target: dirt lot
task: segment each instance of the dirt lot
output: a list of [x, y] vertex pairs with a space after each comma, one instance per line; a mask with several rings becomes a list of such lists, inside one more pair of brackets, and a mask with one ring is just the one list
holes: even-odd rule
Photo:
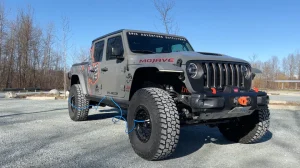
[[90, 113], [89, 121], [81, 122], [74, 122], [69, 119], [67, 108], [67, 102], [62, 100], [45, 101], [0, 99], [0, 167], [115, 167], [206, 167], [298, 167], [300, 164], [300, 147], [299, 143], [300, 135], [300, 111], [282, 110], [271, 110], [271, 123], [270, 132], [264, 137], [262, 141], [256, 144], [247, 145], [241, 144], [234, 144], [224, 139], [216, 128], [210, 128], [203, 126], [197, 126], [185, 127], [181, 129], [181, 135], [179, 144], [175, 154], [167, 160], [152, 162], [146, 161], [138, 157], [133, 151], [128, 140], [128, 136], [125, 132], [125, 122], [120, 122], [114, 125], [111, 121], [111, 117], [118, 114], [114, 109], [105, 109], [100, 112], [94, 111]]

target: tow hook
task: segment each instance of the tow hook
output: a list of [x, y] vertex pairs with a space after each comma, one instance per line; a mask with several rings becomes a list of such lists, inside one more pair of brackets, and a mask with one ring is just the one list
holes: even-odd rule
[[251, 104], [251, 98], [248, 96], [243, 96], [239, 97], [235, 97], [234, 99], [234, 103], [237, 105], [239, 105], [246, 106]]

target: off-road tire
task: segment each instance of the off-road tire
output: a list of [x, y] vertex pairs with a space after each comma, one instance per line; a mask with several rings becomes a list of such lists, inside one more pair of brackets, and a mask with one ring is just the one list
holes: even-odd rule
[[226, 123], [221, 124], [218, 126], [220, 131], [224, 136], [226, 138], [231, 141], [246, 144], [258, 142], [267, 132], [269, 127], [270, 121], [270, 113], [268, 108], [267, 106], [265, 107], [261, 107], [252, 113], [251, 115], [242, 117], [238, 119], [238, 120], [234, 122]]
[[179, 139], [180, 129], [180, 124], [178, 112], [174, 101], [167, 91], [157, 88], [149, 87], [147, 88], [143, 88], [137, 91], [133, 96], [130, 102], [127, 119], [128, 121], [128, 130], [132, 129], [134, 126], [134, 121], [138, 108], [142, 106], [147, 109], [150, 117], [151, 125], [151, 134], [149, 140], [146, 142], [142, 142], [139, 138], [137, 134], [136, 127], [129, 135], [130, 142], [136, 154], [143, 158], [147, 160], [161, 160], [166, 158], [170, 156], [175, 150]]
[[[68, 100], [68, 104], [69, 114], [70, 118], [74, 121], [83, 121], [87, 120], [89, 111], [89, 102], [86, 98], [82, 92], [82, 89], [80, 84], [75, 84], [71, 86]], [[72, 109], [71, 103], [72, 97], [74, 98], [73, 105], [74, 106]]]

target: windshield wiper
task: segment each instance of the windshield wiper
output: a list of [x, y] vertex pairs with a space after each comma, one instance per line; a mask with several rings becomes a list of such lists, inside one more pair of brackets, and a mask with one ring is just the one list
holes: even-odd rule
[[156, 53], [156, 52], [149, 50], [132, 50], [132, 52], [146, 53]]

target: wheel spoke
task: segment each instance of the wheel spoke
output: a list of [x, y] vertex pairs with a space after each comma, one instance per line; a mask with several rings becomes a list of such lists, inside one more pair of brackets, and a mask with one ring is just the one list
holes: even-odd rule
[[145, 143], [150, 139], [151, 133], [151, 123], [150, 116], [148, 111], [145, 106], [140, 105], [137, 109], [135, 116], [135, 120], [144, 121], [146, 122], [138, 122], [136, 128], [136, 132], [139, 139], [141, 141]]

